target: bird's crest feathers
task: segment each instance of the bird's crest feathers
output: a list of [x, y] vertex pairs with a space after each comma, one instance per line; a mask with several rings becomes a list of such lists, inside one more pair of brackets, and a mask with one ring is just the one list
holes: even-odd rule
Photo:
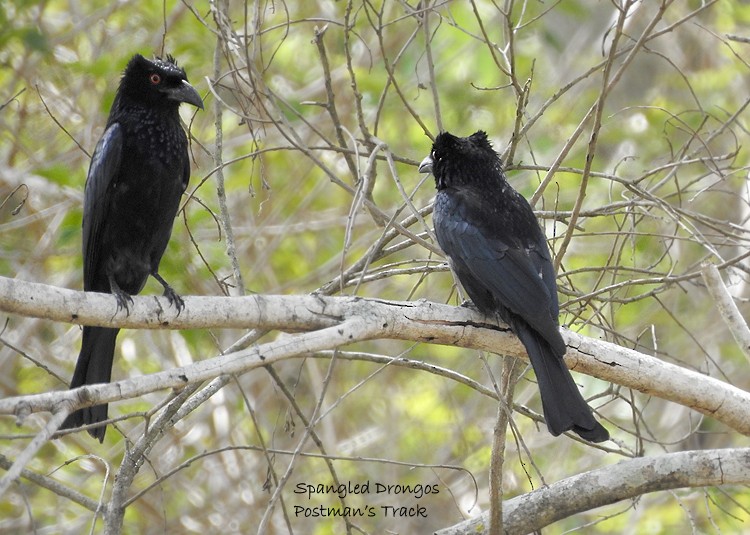
[[178, 66], [177, 62], [173, 56], [168, 53], [166, 60], [159, 56], [157, 56], [152, 60], [145, 57], [140, 54], [135, 54], [128, 63], [123, 73], [123, 77], [127, 77], [130, 73], [147, 72], [158, 72], [166, 76], [183, 80], [187, 80], [185, 70]]
[[140, 54], [135, 54], [129, 61], [123, 73], [113, 110], [118, 110], [122, 106], [135, 105], [171, 113], [175, 112], [181, 101], [203, 109], [203, 102], [198, 93], [189, 83], [184, 69], [178, 66], [176, 60], [171, 55], [167, 55], [165, 59], [158, 57], [149, 60]]
[[436, 185], [438, 189], [462, 184], [477, 183], [486, 178], [496, 181], [504, 179], [501, 160], [493, 148], [485, 131], [480, 130], [469, 136], [461, 138], [453, 135], [448, 132], [442, 132], [436, 138], [431, 152], [432, 164], [431, 168], [436, 180]]

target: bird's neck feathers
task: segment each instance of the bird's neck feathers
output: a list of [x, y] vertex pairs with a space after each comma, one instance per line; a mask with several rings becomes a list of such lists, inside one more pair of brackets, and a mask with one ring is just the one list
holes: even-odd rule
[[134, 98], [121, 88], [117, 92], [111, 108], [107, 123], [107, 127], [114, 123], [128, 124], [131, 129], [171, 128], [170, 129], [180, 128], [179, 103], [165, 99], [157, 105]]
[[479, 159], [474, 158], [449, 160], [445, 162], [439, 173], [435, 173], [435, 183], [437, 191], [449, 188], [476, 187], [489, 190], [496, 189], [502, 189], [507, 183], [500, 159], [495, 154], [495, 158]]
[[180, 102], [167, 99], [157, 95], [145, 95], [134, 90], [126, 81], [122, 80], [116, 94], [112, 109], [123, 108], [141, 108], [154, 111], [161, 114], [178, 116]]

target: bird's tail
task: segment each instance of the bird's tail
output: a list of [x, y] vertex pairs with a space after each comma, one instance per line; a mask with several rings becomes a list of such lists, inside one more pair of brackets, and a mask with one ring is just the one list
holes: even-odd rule
[[[84, 385], [110, 382], [116, 339], [120, 329], [94, 327], [84, 327], [82, 345], [70, 387], [72, 389]], [[62, 424], [61, 429], [68, 429], [107, 420], [108, 404], [102, 404], [81, 409], [70, 414]], [[90, 435], [102, 442], [105, 436], [106, 426], [102, 425], [88, 430]]]
[[546, 340], [524, 324], [514, 330], [526, 349], [537, 378], [545, 417], [550, 434], [556, 436], [566, 431], [571, 430], [586, 440], [593, 442], [602, 442], [609, 439], [609, 433], [594, 417], [590, 408], [584, 400], [561, 355], [554, 350]]

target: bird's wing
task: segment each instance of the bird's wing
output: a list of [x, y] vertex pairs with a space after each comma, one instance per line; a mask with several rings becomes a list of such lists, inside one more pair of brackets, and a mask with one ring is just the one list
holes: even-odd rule
[[187, 189], [189, 182], [191, 172], [190, 163], [190, 156], [186, 148], [184, 151], [184, 155], [181, 160], [182, 160], [181, 190], [180, 195], [184, 193]]
[[526, 322], [556, 347], [561, 343], [557, 322], [558, 307], [554, 274], [547, 245], [535, 220], [532, 232], [526, 232], [519, 238], [510, 239], [511, 229], [492, 221], [492, 215], [481, 205], [481, 201], [464, 192], [440, 191], [436, 200], [434, 216], [435, 232], [441, 247], [450, 258], [462, 284], [473, 301], [482, 308], [481, 302], [487, 300], [486, 294], [490, 293], [498, 303]]
[[106, 288], [94, 288], [98, 258], [101, 231], [109, 210], [107, 192], [111, 187], [119, 170], [122, 157], [123, 136], [121, 126], [117, 123], [113, 123], [106, 130], [97, 144], [91, 162], [86, 182], [84, 196], [83, 235], [84, 287], [86, 291], [96, 290], [100, 291]]

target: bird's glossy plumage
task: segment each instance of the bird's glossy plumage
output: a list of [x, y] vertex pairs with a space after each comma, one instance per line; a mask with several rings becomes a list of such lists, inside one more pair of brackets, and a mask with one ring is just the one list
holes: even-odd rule
[[[158, 274], [159, 264], [168, 242], [181, 197], [187, 186], [190, 173], [187, 137], [180, 123], [178, 108], [181, 101], [203, 108], [199, 94], [187, 81], [184, 70], [178, 67], [173, 58], [150, 60], [135, 54], [125, 69], [103, 134], [92, 157], [84, 193], [83, 240], [84, 290], [116, 294], [121, 307], [127, 308], [130, 296], [140, 292], [151, 274], [164, 285], [166, 295], [175, 306], [182, 308], [182, 301]], [[70, 388], [110, 381], [117, 329], [84, 326], [82, 346]], [[63, 424], [62, 429], [100, 422], [107, 419], [107, 405], [97, 405], [73, 412]], [[106, 427], [101, 425], [88, 431], [102, 442]]]
[[433, 214], [435, 233], [439, 244], [449, 258], [452, 267], [470, 299], [483, 313], [499, 315], [511, 328], [526, 348], [537, 377], [548, 428], [554, 436], [570, 429], [587, 440], [598, 442], [609, 439], [608, 431], [597, 422], [574, 382], [563, 360], [566, 348], [558, 327], [559, 306], [554, 272], [546, 239], [527, 201], [511, 187], [505, 178], [500, 159], [492, 148], [485, 133], [480, 131], [466, 138], [459, 138], [448, 133], [439, 134], [428, 157], [421, 163], [420, 172], [433, 172], [437, 190]]

